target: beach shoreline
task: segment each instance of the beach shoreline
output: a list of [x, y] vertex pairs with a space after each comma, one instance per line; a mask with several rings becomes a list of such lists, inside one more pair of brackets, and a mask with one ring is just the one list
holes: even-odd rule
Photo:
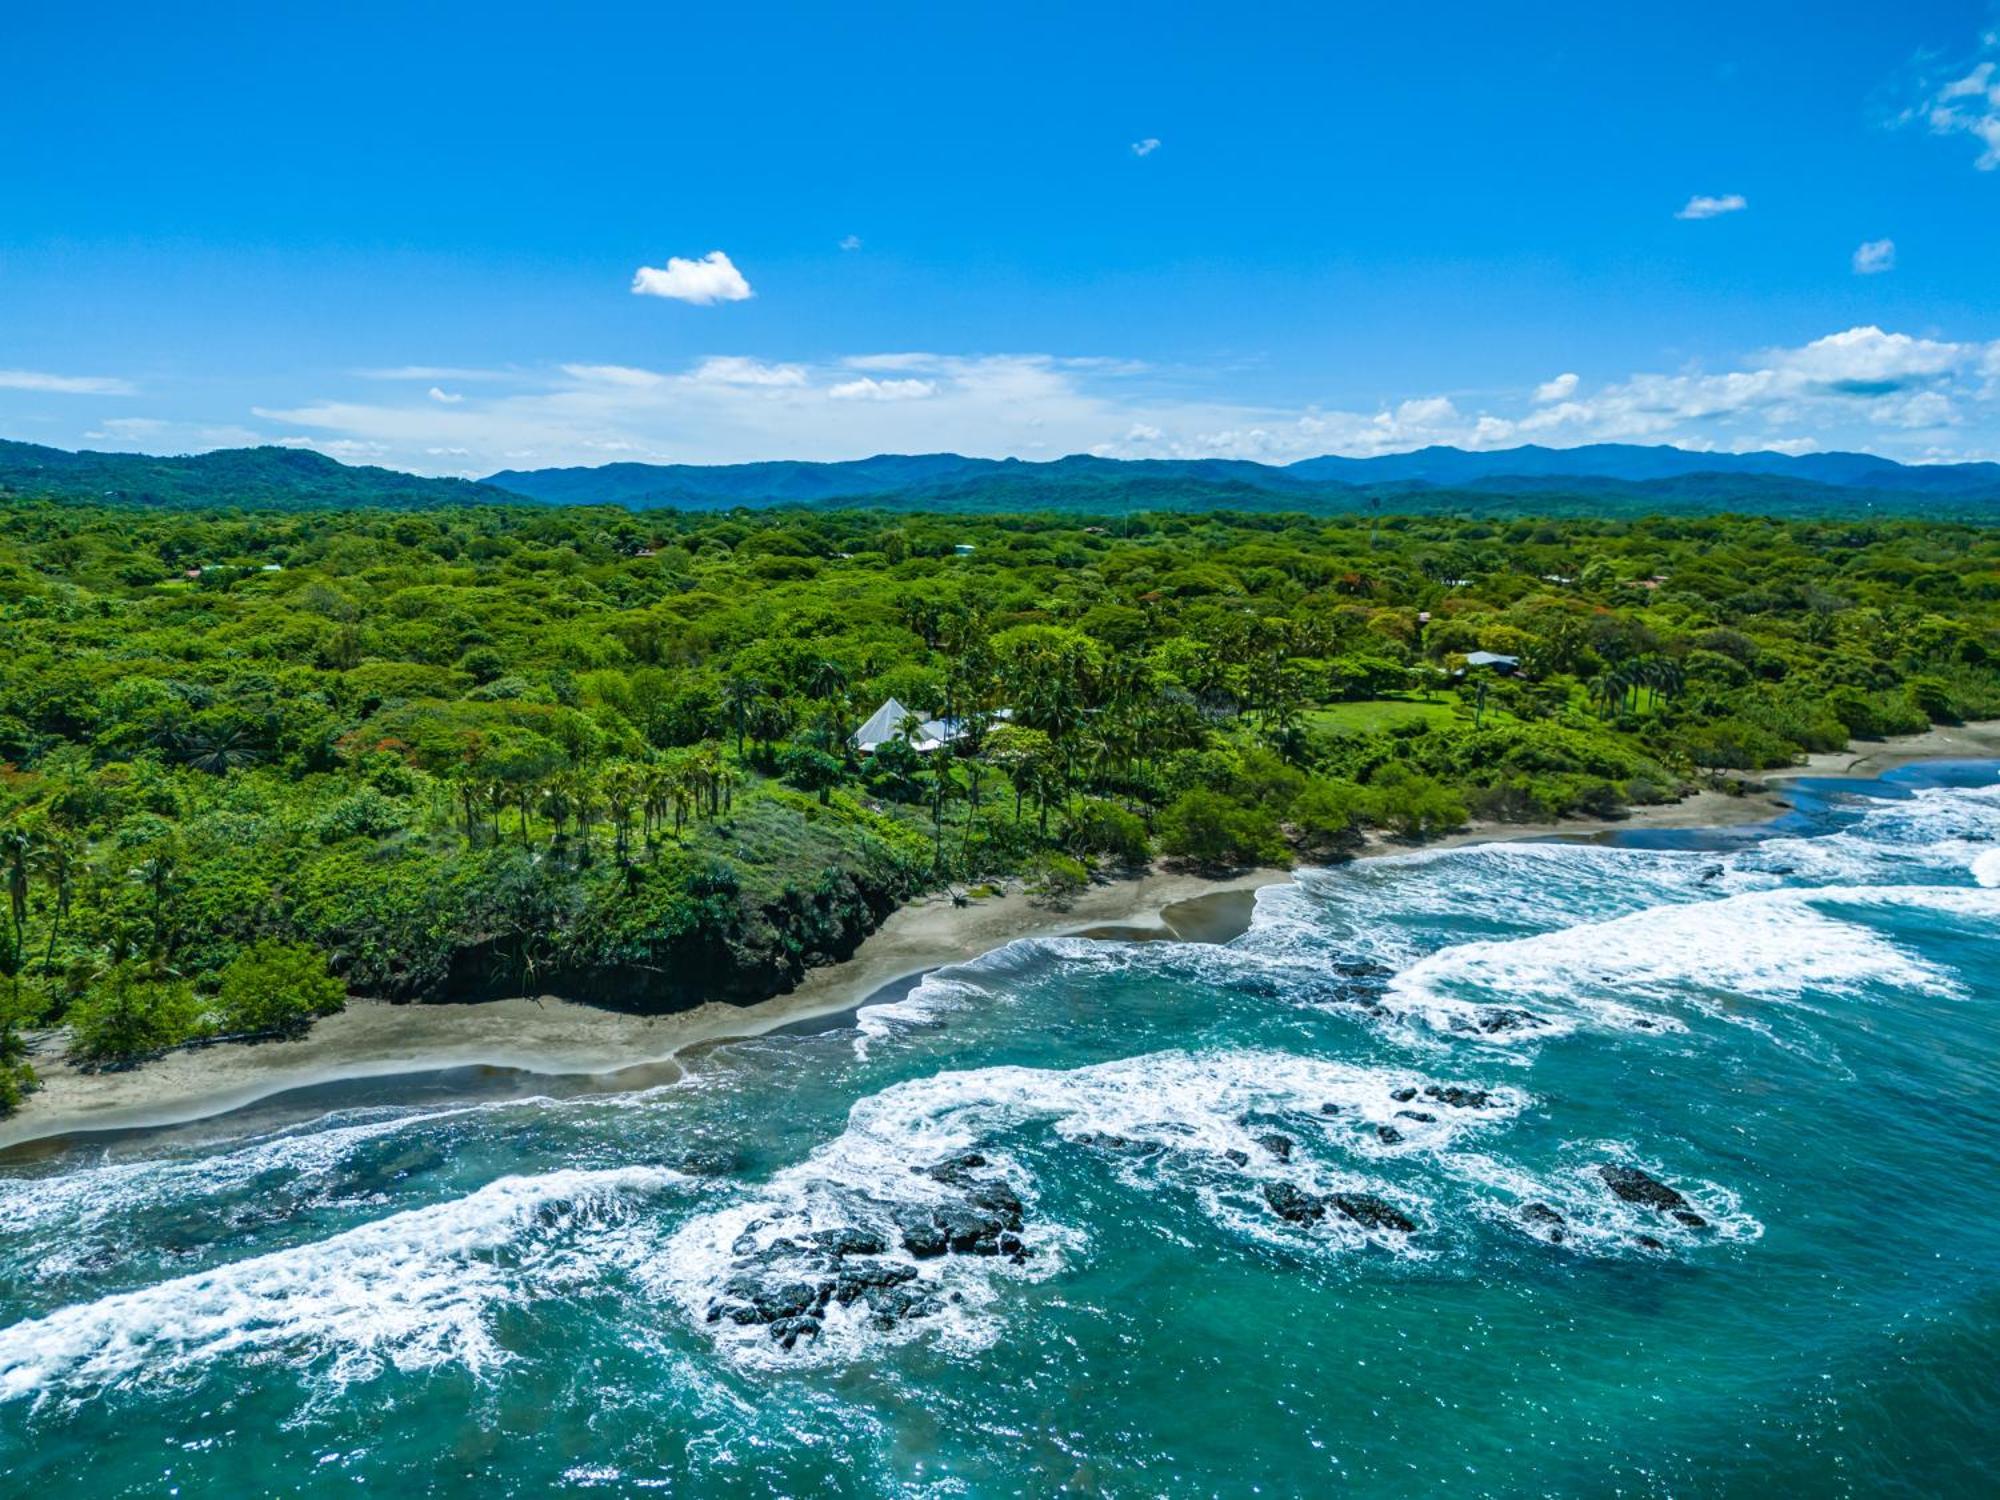
[[[1060, 910], [1038, 905], [1019, 887], [960, 907], [939, 894], [899, 907], [844, 961], [814, 969], [791, 991], [747, 1006], [715, 1001], [665, 1015], [616, 1011], [547, 995], [443, 1006], [356, 999], [298, 1040], [188, 1048], [124, 1071], [81, 1072], [64, 1062], [54, 1032], [34, 1039], [43, 1086], [0, 1126], [0, 1150], [57, 1137], [187, 1124], [321, 1085], [465, 1069], [493, 1069], [582, 1082], [603, 1093], [667, 1082], [677, 1075], [676, 1057], [699, 1045], [759, 1034], [853, 1009], [886, 986], [941, 966], [967, 961], [1023, 938], [1083, 935], [1224, 942], [1246, 928], [1255, 891], [1293, 879], [1288, 869], [1257, 869], [1220, 878], [1156, 868], [1139, 876], [1099, 881]], [[2000, 758], [2000, 721], [1950, 727], [1811, 757], [1801, 764], [1614, 819], [1534, 824], [1481, 824], [1420, 844], [1374, 839], [1356, 857], [1381, 857], [1491, 842], [1600, 835], [1617, 831], [1738, 827], [1772, 821], [1790, 810], [1782, 788], [1800, 778], [1867, 779], [1894, 767], [1927, 760]]]

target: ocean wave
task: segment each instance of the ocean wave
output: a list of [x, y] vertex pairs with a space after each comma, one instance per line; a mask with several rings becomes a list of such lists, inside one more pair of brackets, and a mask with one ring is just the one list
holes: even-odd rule
[[556, 1254], [561, 1238], [618, 1220], [631, 1197], [686, 1180], [664, 1168], [636, 1167], [502, 1178], [461, 1199], [396, 1214], [308, 1244], [69, 1307], [0, 1329], [0, 1402], [185, 1379], [222, 1356], [264, 1355], [300, 1366], [327, 1360], [326, 1380], [337, 1386], [372, 1375], [386, 1362], [403, 1371], [454, 1362], [479, 1372], [509, 1358], [492, 1336], [487, 1315], [496, 1304], [551, 1295], [577, 1267]]
[[[1858, 995], [1873, 987], [1958, 992], [1953, 976], [1864, 925], [1827, 915], [1819, 905], [1896, 902], [1946, 907], [1973, 893], [1941, 887], [1833, 887], [1816, 889], [1781, 888], [1653, 909], [1522, 938], [1464, 943], [1429, 955], [1390, 980], [1383, 1004], [1442, 1031], [1481, 1033], [1502, 1040], [1567, 1032], [1586, 1022], [1617, 1030], [1672, 1025], [1674, 1017], [1639, 1010], [1633, 1001], [1687, 1003], [1726, 1020], [1742, 1019], [1723, 997], [1800, 1004], [1815, 996]], [[1534, 1023], [1498, 1029], [1480, 1023], [1481, 1014], [1500, 1000], [1528, 1008]]]
[[[1204, 1053], [1158, 1052], [1065, 1071], [1004, 1067], [940, 1073], [899, 1083], [856, 1103], [842, 1134], [738, 1203], [697, 1216], [669, 1239], [653, 1277], [732, 1360], [753, 1364], [849, 1361], [884, 1343], [925, 1336], [969, 1351], [997, 1337], [999, 1292], [1007, 1282], [1049, 1277], [1093, 1242], [1088, 1226], [1059, 1222], [1043, 1212], [1040, 1177], [1062, 1159], [1095, 1162], [1158, 1208], [1160, 1192], [1176, 1193], [1232, 1235], [1273, 1244], [1350, 1251], [1372, 1244], [1415, 1256], [1410, 1227], [1434, 1222], [1432, 1201], [1411, 1173], [1384, 1170], [1405, 1158], [1433, 1158], [1463, 1138], [1511, 1120], [1527, 1102], [1520, 1090], [1438, 1083], [1412, 1070], [1358, 1066], [1261, 1048]], [[1001, 1235], [985, 1254], [931, 1254], [911, 1232], [964, 1204], [1017, 1203], [1019, 1253]], [[841, 1281], [859, 1263], [879, 1282], [896, 1276], [897, 1315], [887, 1316], [858, 1282], [850, 1299]], [[844, 1242], [864, 1247], [848, 1262], [824, 1247]]]

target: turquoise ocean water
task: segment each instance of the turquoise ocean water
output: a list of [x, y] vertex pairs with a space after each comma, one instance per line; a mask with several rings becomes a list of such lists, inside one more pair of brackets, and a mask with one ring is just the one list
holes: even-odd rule
[[1920, 766], [1862, 786], [1806, 785], [1799, 813], [1763, 831], [1495, 846], [1363, 862], [1261, 893], [1252, 931], [1226, 947], [1061, 940], [1018, 943], [826, 1026], [707, 1049], [682, 1083], [621, 1097], [353, 1103], [281, 1128], [157, 1132], [0, 1163], [0, 1485], [8, 1494], [529, 1496], [563, 1492], [745, 1494], [1992, 1495], [2000, 1454], [2000, 797], [1993, 764]]

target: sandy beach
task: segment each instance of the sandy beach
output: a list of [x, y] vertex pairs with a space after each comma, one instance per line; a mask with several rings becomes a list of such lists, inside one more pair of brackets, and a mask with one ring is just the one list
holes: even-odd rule
[[[1224, 878], [1157, 869], [1139, 877], [1101, 881], [1060, 910], [1038, 905], [1018, 888], [959, 907], [941, 895], [896, 910], [849, 960], [812, 971], [793, 991], [747, 1007], [714, 1001], [672, 1014], [639, 1016], [543, 995], [464, 1005], [399, 1005], [359, 998], [299, 1040], [184, 1049], [125, 1071], [85, 1073], [66, 1064], [58, 1031], [31, 1039], [43, 1087], [0, 1127], [0, 1149], [70, 1133], [161, 1126], [207, 1118], [288, 1092], [335, 1083], [459, 1069], [510, 1070], [607, 1090], [650, 1085], [675, 1076], [674, 1057], [700, 1044], [751, 1035], [847, 1010], [897, 980], [972, 958], [1023, 937], [1085, 934], [1103, 938], [1226, 941], [1247, 928], [1256, 890], [1291, 878], [1285, 869], [1259, 869]], [[1585, 836], [1617, 830], [1725, 827], [1767, 822], [1787, 811], [1783, 783], [1806, 777], [1868, 777], [1919, 760], [2000, 757], [2000, 721], [1950, 727], [1809, 758], [1800, 765], [1609, 821], [1477, 825], [1420, 846], [1376, 838], [1360, 852], [1365, 858], [1504, 839]]]

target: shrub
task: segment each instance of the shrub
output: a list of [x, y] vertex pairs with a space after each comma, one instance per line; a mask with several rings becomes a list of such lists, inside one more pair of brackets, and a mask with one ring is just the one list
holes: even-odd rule
[[1038, 857], [1031, 869], [1028, 881], [1029, 889], [1040, 898], [1051, 903], [1064, 903], [1086, 888], [1090, 882], [1090, 871], [1077, 859], [1049, 850]]
[[1758, 725], [1740, 718], [1727, 718], [1689, 729], [1682, 737], [1683, 746], [1694, 765], [1705, 770], [1750, 770], [1780, 767], [1790, 763], [1792, 755], [1789, 743]]
[[1393, 763], [1379, 771], [1367, 789], [1366, 809], [1369, 820], [1411, 837], [1427, 837], [1465, 824], [1469, 814], [1460, 793], [1441, 781]]
[[1356, 847], [1361, 842], [1360, 825], [1366, 798], [1363, 790], [1352, 782], [1314, 777], [1292, 801], [1287, 813], [1287, 819], [1296, 842], [1303, 848], [1320, 854]]
[[1069, 824], [1064, 841], [1070, 852], [1079, 856], [1102, 855], [1130, 864], [1139, 864], [1150, 855], [1150, 843], [1144, 823], [1140, 818], [1111, 802], [1093, 799], [1083, 802]]
[[264, 940], [239, 953], [224, 970], [213, 1016], [222, 1030], [229, 1033], [299, 1033], [309, 1027], [315, 1018], [339, 1012], [345, 1004], [345, 987], [328, 973], [322, 954], [312, 946]]
[[123, 964], [113, 967], [91, 991], [70, 1006], [66, 1018], [71, 1031], [71, 1055], [88, 1062], [128, 1060], [155, 1053], [190, 1039], [200, 1031], [199, 1013], [189, 985], [178, 981], [163, 981], [146, 976], [133, 965]]
[[1273, 815], [1265, 809], [1248, 806], [1223, 793], [1197, 789], [1184, 793], [1160, 814], [1157, 825], [1160, 846], [1167, 854], [1206, 865], [1231, 865], [1286, 862], [1285, 847]]

